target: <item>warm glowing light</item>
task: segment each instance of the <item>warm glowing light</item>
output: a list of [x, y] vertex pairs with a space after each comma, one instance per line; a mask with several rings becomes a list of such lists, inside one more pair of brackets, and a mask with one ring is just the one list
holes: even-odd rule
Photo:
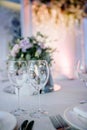
[[61, 88], [61, 86], [56, 84], [54, 84], [54, 91], [59, 91]]
[[[75, 45], [76, 47], [75, 40], [75, 35], [74, 20], [72, 16], [68, 19], [59, 11], [59, 18], [57, 22], [55, 22], [56, 13], [58, 10], [59, 9], [53, 8], [51, 10], [51, 17], [49, 17], [49, 13], [47, 13], [47, 10], [45, 6], [42, 6], [41, 10], [40, 8], [39, 18], [40, 22], [38, 22], [38, 19], [33, 9], [33, 32], [35, 35], [38, 31], [48, 36], [48, 41], [47, 45], [51, 46], [53, 49], [57, 49], [56, 50], [53, 56], [54, 60], [55, 63], [53, 65], [55, 69], [55, 71], [58, 77], [58, 74], [60, 74], [65, 76], [69, 78], [73, 78], [74, 76], [74, 72], [75, 56]], [[68, 23], [65, 21], [69, 20]], [[33, 7], [35, 10], [35, 5]], [[43, 9], [44, 11], [46, 13], [43, 13]]]

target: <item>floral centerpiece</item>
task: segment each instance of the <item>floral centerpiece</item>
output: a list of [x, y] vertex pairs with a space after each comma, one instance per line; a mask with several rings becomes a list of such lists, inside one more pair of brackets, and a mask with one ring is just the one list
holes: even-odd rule
[[[17, 39], [15, 44], [9, 48], [11, 48], [11, 50], [9, 56], [9, 60], [23, 60], [27, 61], [32, 60], [46, 60], [48, 63], [48, 65], [51, 65], [53, 58], [52, 59], [52, 54], [53, 50], [49, 47], [48, 47], [45, 45], [47, 37], [41, 34], [42, 33], [37, 33], [37, 35], [36, 36], [32, 36], [30, 37]], [[45, 88], [47, 89], [45, 90], [44, 88], [44, 92], [45, 91], [49, 90], [51, 86], [52, 88], [53, 86], [53, 78], [52, 80], [51, 70], [49, 73], [49, 78], [47, 83], [46, 86], [50, 86]]]
[[9, 48], [11, 48], [11, 50], [9, 55], [9, 59], [18, 60], [27, 60], [25, 61], [32, 60], [45, 60], [49, 63], [47, 64], [51, 64], [52, 59], [53, 61], [52, 57], [52, 53], [53, 51], [50, 47], [46, 47], [45, 45], [47, 37], [42, 35], [43, 34], [38, 33], [37, 34], [36, 36], [32, 36], [30, 37], [17, 39], [15, 44]]

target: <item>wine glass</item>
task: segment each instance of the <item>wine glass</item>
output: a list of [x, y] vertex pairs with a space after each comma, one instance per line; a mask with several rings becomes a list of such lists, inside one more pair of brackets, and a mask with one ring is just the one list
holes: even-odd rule
[[84, 67], [81, 62], [80, 59], [77, 63], [77, 73], [80, 80], [84, 81], [84, 80], [83, 76], [84, 78], [83, 74], [85, 73]]
[[29, 82], [31, 85], [32, 86], [37, 90], [39, 99], [38, 98], [39, 102], [39, 106], [38, 110], [30, 114], [32, 117], [36, 117], [37, 118], [41, 116], [41, 115], [45, 115], [46, 114], [45, 111], [42, 110], [40, 104], [41, 106], [40, 101], [40, 93], [44, 88], [48, 80], [49, 76], [49, 69], [47, 61], [43, 60], [31, 60], [29, 61], [28, 62], [28, 70], [29, 78]]
[[13, 113], [14, 115], [19, 116], [21, 115], [19, 114], [24, 114], [26, 111], [25, 110], [20, 108], [20, 92], [21, 86], [22, 88], [27, 81], [27, 65], [26, 61], [8, 61], [8, 77], [11, 83], [12, 84], [17, 88], [18, 92], [18, 107]]
[[[87, 86], [87, 75], [85, 71], [85, 67], [83, 65], [80, 60], [79, 60], [77, 64], [77, 69], [78, 77], [83, 83], [84, 81], [86, 88]], [[87, 100], [81, 100], [80, 103], [82, 104], [87, 102]]]

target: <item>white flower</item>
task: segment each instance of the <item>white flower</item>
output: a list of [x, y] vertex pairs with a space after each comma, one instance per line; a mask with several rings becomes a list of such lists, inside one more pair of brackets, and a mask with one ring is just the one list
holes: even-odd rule
[[18, 52], [19, 52], [20, 46], [17, 44], [15, 44], [11, 51], [11, 56], [15, 57]]
[[20, 41], [20, 47], [21, 47], [23, 52], [26, 52], [26, 48], [27, 49], [32, 47], [32, 44], [30, 43], [28, 38], [26, 38]]

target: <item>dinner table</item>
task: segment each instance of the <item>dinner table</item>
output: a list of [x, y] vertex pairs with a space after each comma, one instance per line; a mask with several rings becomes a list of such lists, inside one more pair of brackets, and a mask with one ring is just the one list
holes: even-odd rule
[[[45, 93], [42, 93], [40, 96], [40, 101], [41, 101], [40, 105], [42, 109], [46, 110], [46, 114], [38, 118], [34, 118], [31, 116], [31, 112], [36, 111], [34, 110], [38, 109], [38, 94], [33, 94], [32, 91], [32, 86], [25, 86], [20, 89], [20, 100], [21, 108], [25, 109], [26, 111], [27, 112], [19, 116], [15, 116], [17, 121], [17, 125], [16, 129], [20, 127], [20, 126], [24, 120], [30, 120], [28, 121], [34, 120], [34, 123], [33, 130], [55, 130], [55, 129], [49, 117], [54, 116], [60, 114], [66, 121], [72, 128], [73, 126], [73, 130], [78, 127], [67, 121], [67, 118], [65, 118], [67, 108], [71, 108], [74, 106], [76, 106], [81, 103], [80, 101], [87, 99], [87, 89], [85, 86], [84, 82], [78, 79], [71, 79], [73, 80], [67, 79], [56, 79], [55, 82], [56, 86], [57, 86], [60, 88], [57, 90]], [[2, 80], [4, 81], [0, 81], [0, 111], [3, 111], [8, 112], [12, 114], [12, 111], [17, 108], [18, 103], [17, 102], [17, 91], [15, 87], [15, 93], [6, 92], [4, 91], [7, 86], [10, 86], [10, 84], [9, 80], [6, 81]]]

